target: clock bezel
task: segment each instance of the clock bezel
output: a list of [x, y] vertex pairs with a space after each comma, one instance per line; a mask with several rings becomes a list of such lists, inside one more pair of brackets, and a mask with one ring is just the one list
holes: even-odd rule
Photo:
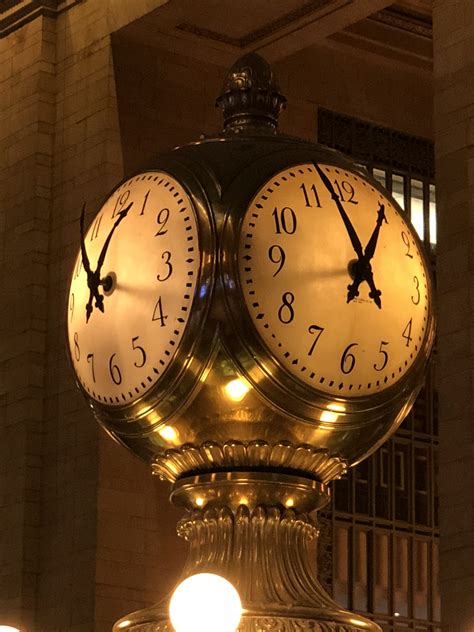
[[[77, 385], [97, 419], [116, 439], [122, 436], [130, 441], [163, 425], [186, 405], [216, 351], [217, 333], [215, 329], [203, 327], [214, 290], [216, 275], [216, 230], [209, 195], [217, 194], [207, 182], [207, 193], [190, 168], [171, 158], [156, 161], [151, 165], [125, 177], [105, 195], [93, 216], [87, 230], [110, 197], [129, 180], [148, 173], [162, 173], [175, 180], [183, 187], [189, 199], [196, 221], [200, 259], [194, 294], [182, 336], [171, 360], [162, 374], [149, 390], [126, 404], [118, 406], [99, 402], [90, 396], [79, 380], [70, 351], [68, 318], [66, 309], [66, 338], [67, 355]], [[67, 298], [69, 297], [73, 274], [73, 270], [69, 278]]]
[[[315, 150], [314, 145], [306, 150], [301, 148], [275, 152], [258, 160], [246, 168], [236, 179], [225, 195], [224, 206], [228, 208], [224, 226], [220, 260], [223, 277], [229, 280], [225, 285], [225, 299], [232, 326], [225, 343], [236, 358], [246, 378], [264, 398], [282, 411], [310, 421], [325, 424], [323, 413], [337, 406], [341, 409], [337, 416], [327, 427], [334, 427], [335, 423], [361, 426], [379, 416], [385, 416], [389, 410], [395, 411], [401, 407], [403, 401], [411, 400], [422, 384], [424, 368], [431, 352], [435, 327], [432, 286], [429, 268], [420, 239], [405, 213], [376, 180], [335, 151], [321, 147]], [[239, 273], [239, 240], [245, 214], [257, 192], [281, 171], [311, 162], [329, 165], [356, 173], [387, 198], [403, 218], [420, 251], [427, 278], [428, 307], [426, 329], [415, 360], [399, 380], [384, 390], [365, 395], [332, 395], [299, 379], [282, 366], [260, 336], [247, 307]], [[231, 261], [222, 254], [230, 251], [235, 254]], [[365, 415], [370, 410], [370, 416]]]

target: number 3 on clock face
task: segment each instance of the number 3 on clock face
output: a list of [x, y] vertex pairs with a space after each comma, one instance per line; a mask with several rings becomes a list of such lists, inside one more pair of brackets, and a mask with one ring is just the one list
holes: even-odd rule
[[[71, 280], [68, 308], [68, 334], [70, 355], [78, 380], [90, 397], [102, 404], [120, 406], [131, 404], [152, 388], [161, 377], [171, 362], [184, 334], [197, 284], [200, 260], [197, 218], [191, 200], [180, 183], [166, 173], [153, 171], [140, 174], [124, 182], [107, 200], [91, 224], [84, 241], [90, 272], [86, 270], [83, 253], [79, 252]], [[99, 285], [95, 293], [90, 290], [90, 275], [99, 268], [99, 278], [110, 278], [110, 288]], [[86, 307], [89, 302], [91, 314], [87, 317]]]
[[302, 164], [279, 172], [261, 187], [249, 205], [242, 222], [239, 244], [239, 275], [244, 299], [253, 324], [270, 353], [293, 377], [322, 392], [343, 397], [363, 396], [382, 391], [396, 384], [409, 370], [422, 350], [428, 332], [431, 310], [430, 286], [426, 264], [413, 230], [394, 202], [359, 173], [325, 164]]

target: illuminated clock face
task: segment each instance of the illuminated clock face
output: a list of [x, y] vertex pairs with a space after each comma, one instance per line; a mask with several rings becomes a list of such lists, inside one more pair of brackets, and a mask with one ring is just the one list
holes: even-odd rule
[[129, 179], [113, 192], [90, 225], [76, 260], [70, 287], [68, 309], [68, 340], [70, 354], [78, 380], [90, 396], [98, 402], [112, 406], [128, 405], [138, 399], [156, 384], [171, 363], [185, 331], [196, 287], [200, 261], [197, 218], [191, 200], [181, 185], [168, 174], [151, 170]]
[[410, 368], [420, 352], [429, 326], [430, 303], [428, 273], [411, 225], [394, 204], [360, 174], [325, 164], [302, 164], [277, 173], [256, 194], [246, 212], [241, 228], [239, 248], [239, 271], [242, 289], [248, 311], [261, 339], [273, 357], [295, 378], [325, 393], [344, 397], [367, 396], [393, 386]]

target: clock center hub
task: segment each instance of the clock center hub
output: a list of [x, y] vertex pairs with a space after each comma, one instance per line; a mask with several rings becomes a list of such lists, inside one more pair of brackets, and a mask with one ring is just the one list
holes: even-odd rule
[[100, 284], [103, 288], [104, 294], [108, 296], [112, 294], [116, 288], [116, 274], [113, 272], [109, 272], [105, 277], [101, 279]]

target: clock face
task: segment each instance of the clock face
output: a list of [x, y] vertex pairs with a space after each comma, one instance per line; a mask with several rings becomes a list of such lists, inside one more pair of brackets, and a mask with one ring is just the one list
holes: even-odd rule
[[277, 173], [257, 193], [246, 211], [241, 228], [238, 261], [242, 290], [249, 314], [260, 337], [271, 354], [293, 377], [329, 395], [345, 397], [367, 396], [384, 390], [396, 384], [410, 368], [419, 354], [429, 327], [430, 310], [428, 273], [412, 228], [394, 204], [361, 175], [341, 168], [323, 164], [302, 164]]
[[[183, 187], [168, 174], [151, 170], [129, 179], [113, 192], [90, 225], [84, 240], [86, 260], [82, 251], [77, 256], [70, 287], [68, 309], [68, 340], [70, 354], [78, 380], [93, 400], [110, 406], [124, 406], [137, 400], [156, 384], [171, 362], [179, 345], [186, 327], [197, 283], [200, 261], [198, 226], [193, 204]], [[97, 285], [102, 278], [104, 285]]]

